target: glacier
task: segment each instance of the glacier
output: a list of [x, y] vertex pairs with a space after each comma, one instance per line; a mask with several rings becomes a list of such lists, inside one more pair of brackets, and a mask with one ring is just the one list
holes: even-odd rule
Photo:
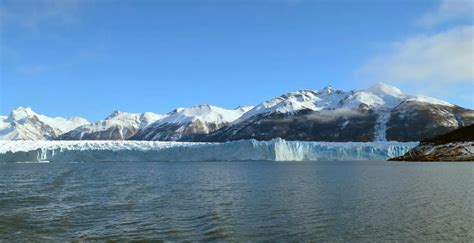
[[384, 110], [386, 111], [379, 111], [379, 115], [377, 116], [376, 123], [374, 129], [374, 141], [386, 141], [386, 138], [387, 124], [390, 118], [390, 111]]
[[183, 142], [147, 141], [8, 141], [0, 141], [0, 162], [104, 162], [125, 161], [129, 162], [150, 161], [170, 161], [175, 162], [186, 161], [190, 162], [197, 161], [328, 161], [369, 160], [384, 160], [403, 155], [411, 149], [418, 145], [418, 142], [319, 142], [297, 141], [287, 141], [278, 138], [268, 141], [244, 140], [220, 143]]

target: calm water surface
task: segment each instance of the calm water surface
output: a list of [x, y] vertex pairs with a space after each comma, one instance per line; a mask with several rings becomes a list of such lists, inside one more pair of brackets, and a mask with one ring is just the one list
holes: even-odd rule
[[240, 162], [162, 163], [151, 162], [135, 163], [100, 163], [0, 164], [0, 240], [128, 240], [141, 239], [186, 240], [329, 240], [351, 241], [370, 240], [474, 241], [474, 163], [400, 163], [381, 162]]

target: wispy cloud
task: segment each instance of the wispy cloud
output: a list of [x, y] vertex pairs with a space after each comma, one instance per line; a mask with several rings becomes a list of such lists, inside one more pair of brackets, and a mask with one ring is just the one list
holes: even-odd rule
[[[383, 48], [367, 60], [365, 64], [356, 71], [357, 78], [371, 82], [380, 81], [397, 85], [410, 92], [418, 93], [450, 99], [472, 101], [462, 97], [471, 97], [474, 90], [474, 27], [472, 23], [472, 0], [444, 0], [436, 10], [425, 14], [417, 21], [427, 27], [431, 27], [429, 31], [422, 29], [420, 34], [411, 36], [401, 40], [385, 44]], [[441, 25], [455, 19], [462, 20], [455, 23], [441, 27]]]
[[78, 15], [80, 7], [86, 0], [6, 0], [0, 2], [0, 20], [1, 25], [12, 25], [16, 27], [20, 27], [36, 29], [40, 27], [41, 25], [49, 23], [58, 24], [68, 24], [75, 23], [79, 20]]
[[440, 5], [436, 9], [431, 12], [427, 13], [422, 16], [417, 20], [417, 24], [418, 24], [424, 27], [433, 27], [440, 24], [453, 21], [460, 20], [468, 20], [472, 22], [474, 18], [474, 0], [442, 0]]
[[376, 79], [396, 83], [407, 83], [416, 82], [420, 83], [429, 82], [429, 83], [436, 82], [444, 85], [469, 83], [473, 80], [474, 42], [474, 26], [465, 26], [456, 28], [446, 31], [431, 35], [421, 35], [409, 38], [400, 42], [393, 43], [389, 46], [388, 50], [374, 57], [364, 66], [360, 70], [361, 74], [370, 79]]

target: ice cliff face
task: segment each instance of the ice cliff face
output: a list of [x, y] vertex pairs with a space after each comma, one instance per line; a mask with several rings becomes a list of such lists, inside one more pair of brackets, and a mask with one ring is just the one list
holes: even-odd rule
[[142, 114], [115, 111], [104, 120], [81, 126], [69, 132], [64, 134], [59, 137], [60, 140], [124, 140], [129, 138], [135, 134], [140, 129], [144, 128], [157, 120], [161, 119], [164, 115], [155, 114], [150, 112], [146, 112]]
[[88, 123], [88, 121], [82, 118], [76, 117], [68, 118], [54, 117], [50, 117], [36, 113], [31, 108], [19, 107], [10, 113], [8, 117], [4, 116], [0, 117], [0, 140], [39, 140], [52, 139], [77, 127]]
[[287, 141], [280, 139], [269, 141], [246, 140], [223, 143], [160, 142], [156, 141], [0, 141], [0, 162], [19, 162], [28, 161], [37, 162], [41, 161], [60, 162], [134, 161], [241, 161], [301, 161], [310, 160], [314, 161], [351, 160], [384, 160], [404, 154], [410, 149], [417, 145], [417, 143], [386, 142], [382, 143], [341, 143], [319, 142], [305, 142]]
[[241, 107], [231, 110], [209, 105], [198, 105], [187, 108], [178, 108], [172, 112], [168, 113], [163, 119], [158, 120], [137, 133], [136, 135], [131, 138], [134, 140], [147, 140], [170, 141], [198, 141], [208, 134], [225, 126], [242, 116], [242, 115], [253, 107]]

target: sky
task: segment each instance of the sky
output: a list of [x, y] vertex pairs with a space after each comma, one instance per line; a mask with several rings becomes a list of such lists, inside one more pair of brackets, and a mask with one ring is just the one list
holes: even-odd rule
[[433, 96], [464, 107], [474, 108], [474, 0], [390, 0], [386, 1], [368, 0], [355, 1], [345, 0], [328, 1], [280, 0], [167, 1], [136, 0], [0, 0], [0, 115], [6, 115], [18, 106], [27, 106], [39, 113], [51, 116], [81, 116], [93, 121], [102, 119], [115, 110], [134, 112], [152, 111], [158, 113], [166, 113], [178, 107], [187, 107], [197, 104], [210, 104], [227, 108], [233, 108], [242, 105], [254, 105], [282, 94], [301, 89], [321, 89], [328, 85], [344, 90], [365, 88], [378, 81], [397, 86], [406, 93]]

